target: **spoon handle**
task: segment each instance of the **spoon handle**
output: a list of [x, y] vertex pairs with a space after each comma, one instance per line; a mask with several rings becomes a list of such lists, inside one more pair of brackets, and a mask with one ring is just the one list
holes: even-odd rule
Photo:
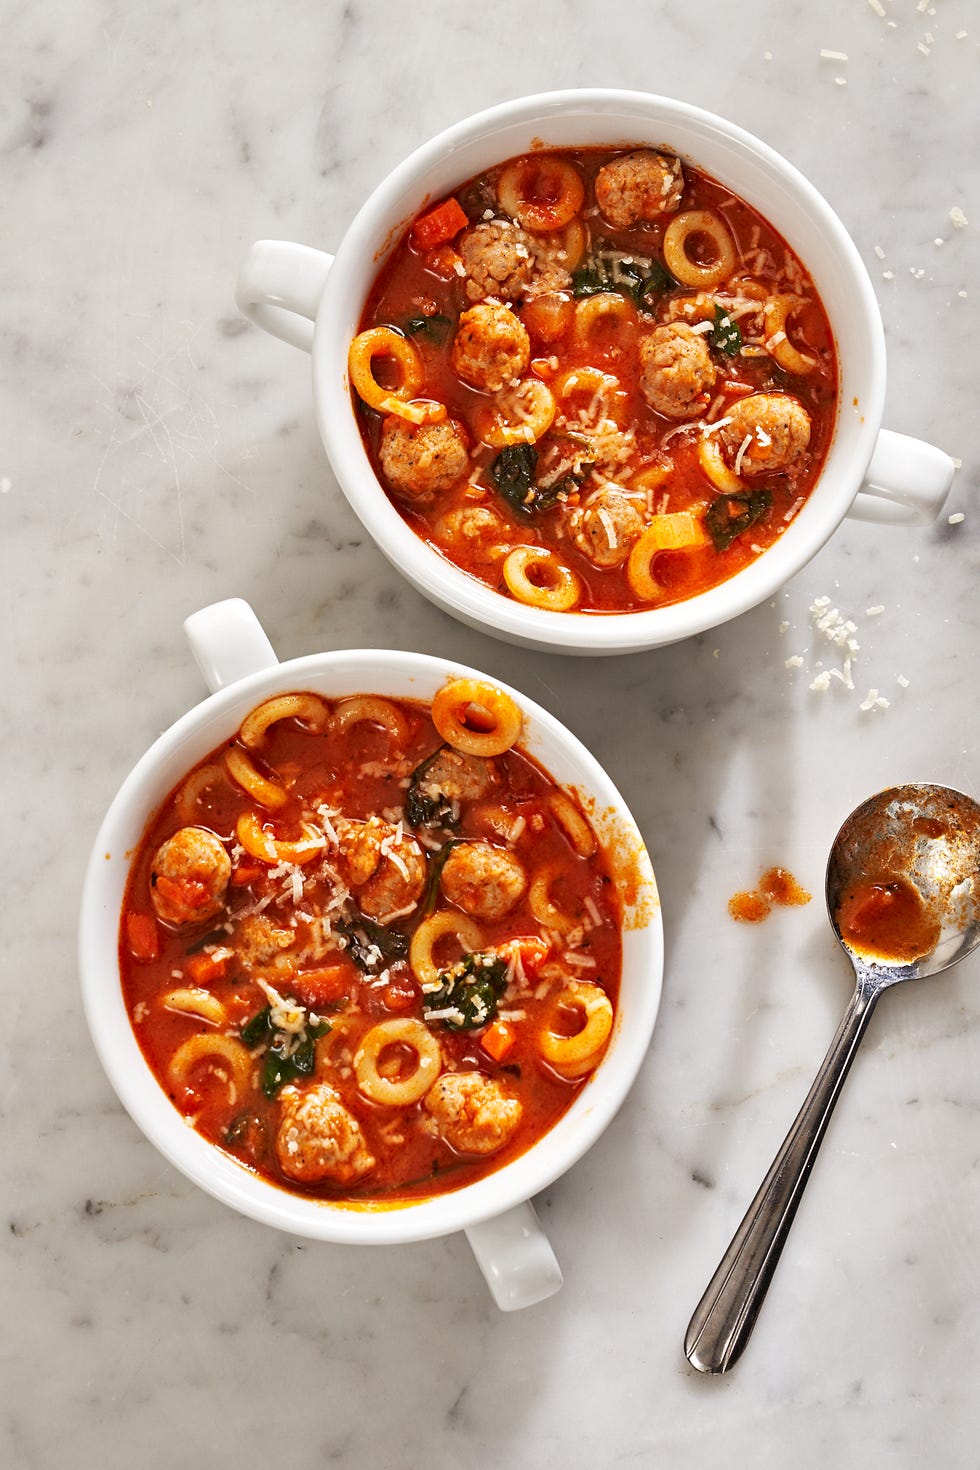
[[725, 1373], [740, 1357], [755, 1324], [840, 1090], [880, 992], [859, 983], [810, 1091], [772, 1165], [692, 1317], [685, 1339], [684, 1352], [694, 1367], [707, 1374]]

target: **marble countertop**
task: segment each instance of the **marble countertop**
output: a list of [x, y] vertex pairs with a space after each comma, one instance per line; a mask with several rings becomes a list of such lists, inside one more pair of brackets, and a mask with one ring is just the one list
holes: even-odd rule
[[[829, 843], [848, 810], [882, 784], [928, 778], [980, 793], [976, 735], [980, 521], [977, 513], [980, 170], [979, 16], [969, 0], [853, 0], [689, 6], [665, 0], [627, 10], [499, 0], [484, 22], [459, 5], [307, 4], [4, 2], [0, 161], [4, 215], [0, 373], [4, 427], [0, 478], [6, 773], [4, 1024], [0, 1036], [5, 1341], [0, 1356], [0, 1463], [12, 1470], [213, 1467], [615, 1466], [975, 1465], [979, 1417], [974, 1381], [980, 1333], [980, 961], [884, 998], [853, 1069], [751, 1345], [730, 1376], [705, 1380], [687, 1366], [681, 1344], [689, 1316], [808, 1088], [851, 989], [819, 897]], [[239, 1217], [186, 1183], [137, 1132], [104, 1078], [82, 1020], [74, 934], [83, 867], [101, 815], [128, 768], [159, 731], [204, 694], [181, 633], [182, 618], [205, 603], [237, 594], [253, 603], [281, 657], [355, 644], [438, 652], [509, 679], [564, 720], [607, 765], [639, 820], [659, 874], [667, 942], [664, 1000], [649, 1056], [626, 1105], [595, 1149], [536, 1202], [566, 1275], [559, 1295], [519, 1314], [496, 1311], [463, 1237], [376, 1250], [301, 1242]], [[453, 622], [395, 577], [338, 492], [318, 444], [305, 360], [238, 318], [233, 283], [248, 243], [269, 235], [331, 248], [367, 192], [412, 147], [470, 111], [519, 94], [581, 84], [664, 91], [727, 116], [777, 146], [829, 197], [858, 245], [879, 296], [890, 351], [886, 424], [938, 444], [962, 462], [944, 516], [929, 530], [887, 530], [850, 522], [773, 602], [685, 646], [596, 663], [513, 649]], [[726, 900], [774, 863], [789, 868], [816, 898], [752, 928], [731, 921]], [[827, 653], [809, 609], [823, 595], [857, 624], [856, 690], [808, 688]], [[872, 687], [889, 708], [859, 708]]]

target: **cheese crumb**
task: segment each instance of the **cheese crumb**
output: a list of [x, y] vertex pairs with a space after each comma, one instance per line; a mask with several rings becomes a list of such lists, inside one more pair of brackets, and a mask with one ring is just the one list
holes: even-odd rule
[[890, 281], [894, 279], [894, 272], [891, 270], [884, 270], [882, 274], [883, 279]]
[[956, 205], [950, 209], [948, 216], [955, 229], [960, 229], [966, 227], [969, 222], [967, 217], [960, 206]]
[[811, 691], [822, 692], [828, 690], [830, 686], [831, 678], [829, 671], [824, 671], [816, 676], [809, 686]]
[[793, 655], [784, 660], [784, 666], [788, 669], [792, 669], [802, 667], [804, 662], [802, 656], [798, 655]]
[[955, 525], [962, 523], [965, 519], [965, 514], [961, 512], [951, 514], [948, 518], [948, 524]]
[[881, 615], [885, 610], [884, 605], [875, 605], [867, 608], [866, 611], [866, 616], [872, 617]]
[[874, 252], [879, 260], [883, 260], [886, 258], [886, 254], [884, 250], [881, 246], [876, 244], [874, 247]]
[[897, 683], [903, 688], [909, 687], [909, 681], [905, 675], [901, 674], [897, 676]]
[[877, 688], [871, 688], [867, 696], [858, 708], [863, 712], [867, 712], [879, 709], [884, 710], [890, 708], [890, 701], [879, 695]]
[[880, 0], [868, 0], [869, 5], [878, 17], [885, 18], [886, 12]]
[[785, 620], [779, 624], [778, 630], [781, 634], [787, 632], [790, 626], [789, 621]]

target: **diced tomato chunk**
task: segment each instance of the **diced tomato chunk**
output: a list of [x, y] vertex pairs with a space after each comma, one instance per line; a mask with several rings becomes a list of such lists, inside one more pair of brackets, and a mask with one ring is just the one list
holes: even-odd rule
[[314, 1010], [318, 1007], [328, 1007], [343, 999], [349, 994], [353, 977], [350, 968], [344, 964], [300, 971], [290, 976], [288, 988], [305, 1006]]
[[127, 913], [125, 923], [127, 943], [131, 954], [137, 961], [148, 962], [159, 958], [160, 952], [159, 935], [155, 918], [148, 913], [131, 911]]
[[454, 238], [468, 223], [466, 214], [456, 199], [451, 197], [415, 221], [412, 230], [413, 239], [420, 250], [428, 250], [445, 243]]
[[197, 908], [203, 908], [210, 900], [211, 896], [206, 885], [199, 880], [181, 877], [173, 878], [164, 874], [156, 874], [155, 887], [171, 909], [191, 910]]
[[418, 993], [416, 982], [410, 976], [401, 976], [391, 980], [383, 992], [383, 998], [386, 1009], [397, 1012], [408, 1009], [416, 1000]]

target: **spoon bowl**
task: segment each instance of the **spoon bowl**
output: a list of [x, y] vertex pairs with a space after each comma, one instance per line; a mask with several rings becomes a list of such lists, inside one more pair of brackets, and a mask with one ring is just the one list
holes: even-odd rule
[[832, 846], [826, 876], [827, 906], [834, 932], [855, 970], [855, 991], [807, 1098], [691, 1319], [685, 1340], [685, 1354], [697, 1370], [715, 1375], [726, 1371], [738, 1360], [754, 1327], [839, 1093], [880, 994], [895, 983], [941, 972], [971, 952], [980, 942], [980, 805], [963, 793], [935, 784], [910, 784], [883, 791], [865, 801], [846, 819]]

